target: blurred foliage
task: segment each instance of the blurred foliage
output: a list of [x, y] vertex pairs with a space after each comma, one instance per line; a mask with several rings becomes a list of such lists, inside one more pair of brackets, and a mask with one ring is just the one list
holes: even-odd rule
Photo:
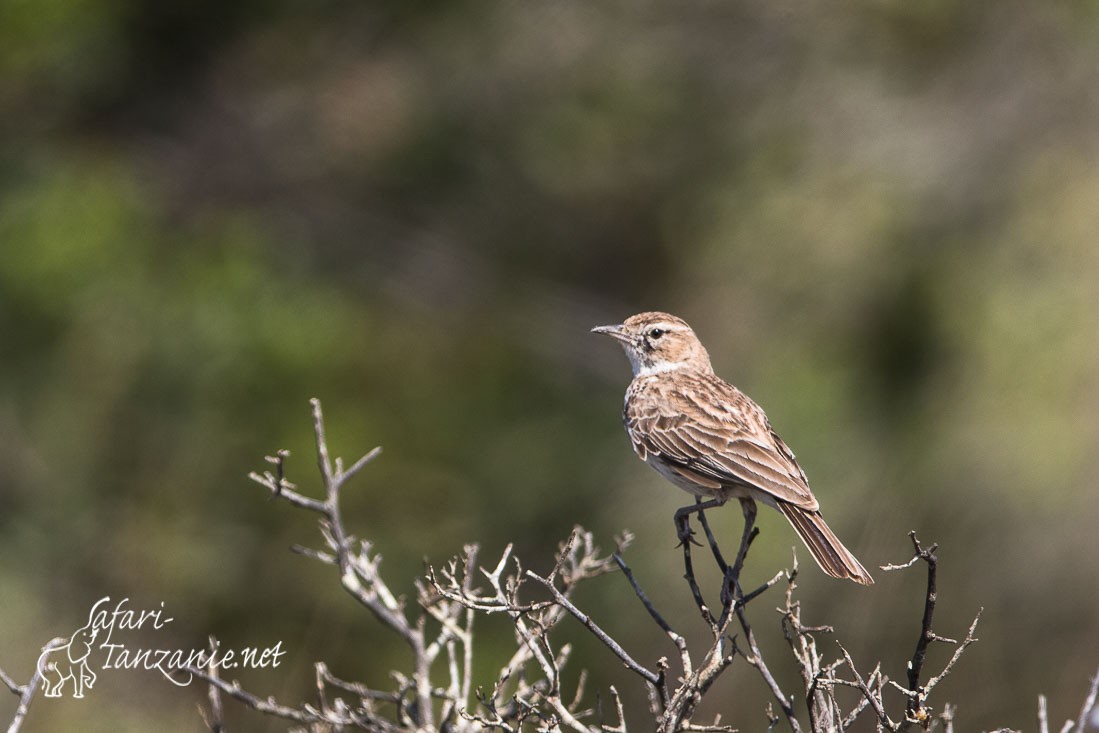
[[[800, 457], [835, 529], [869, 566], [908, 558], [907, 529], [941, 545], [940, 631], [961, 633], [978, 606], [986, 607], [980, 638], [945, 689], [966, 728], [1029, 725], [1039, 691], [1051, 694], [1051, 718], [1072, 714], [1099, 649], [1099, 502], [1099, 287], [1099, 16], [1091, 3], [858, 2], [841, 9], [826, 4], [609, 2], [139, 3], [126, 0], [5, 0], [0, 6], [0, 371], [0, 666], [22, 677], [47, 639], [76, 627], [103, 594], [171, 610], [173, 644], [202, 645], [210, 632], [237, 646], [282, 640], [289, 653], [279, 673], [245, 678], [250, 687], [296, 700], [309, 694], [312, 661], [326, 658], [337, 675], [379, 682], [404, 653], [341, 594], [331, 573], [284, 550], [313, 540], [315, 528], [244, 479], [277, 447], [292, 449], [291, 479], [308, 488], [313, 470], [307, 397], [324, 400], [332, 445], [349, 460], [380, 442], [386, 451], [348, 495], [347, 523], [378, 543], [392, 585], [478, 539], [493, 553], [512, 540], [529, 564], [544, 564], [575, 522], [610, 536], [625, 526], [639, 534], [632, 563], [667, 615], [691, 616], [672, 544], [671, 511], [685, 501], [631, 456], [616, 417], [628, 376], [625, 358], [586, 331], [643, 309], [670, 309], [696, 325], [721, 374], [756, 398]], [[898, 678], [919, 623], [919, 582], [886, 575], [868, 592], [805, 572], [805, 622], [832, 623], [857, 658], [896, 660]], [[201, 730], [195, 689], [182, 694], [155, 675], [115, 674], [86, 703], [37, 701], [25, 730]], [[633, 643], [664, 643], [630, 607], [625, 584], [609, 582], [585, 601]], [[764, 577], [788, 560], [792, 535], [778, 517], [767, 517], [751, 571]], [[760, 720], [761, 700], [745, 672], [728, 683], [726, 720]], [[717, 520], [731, 537], [739, 530], [738, 511]], [[596, 649], [585, 661], [618, 673]]]

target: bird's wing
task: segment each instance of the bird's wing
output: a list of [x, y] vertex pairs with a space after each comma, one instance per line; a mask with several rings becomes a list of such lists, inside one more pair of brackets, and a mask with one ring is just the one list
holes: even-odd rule
[[738, 390], [717, 378], [702, 380], [678, 380], [674, 387], [665, 382], [653, 399], [634, 399], [626, 406], [626, 425], [636, 452], [644, 459], [653, 454], [672, 464], [725, 485], [743, 485], [755, 488], [781, 500], [809, 510], [819, 508], [804, 474], [789, 448], [773, 430], [761, 408]]

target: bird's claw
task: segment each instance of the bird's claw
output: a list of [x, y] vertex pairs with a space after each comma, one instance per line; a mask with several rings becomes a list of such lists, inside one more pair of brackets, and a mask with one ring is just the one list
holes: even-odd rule
[[678, 541], [676, 548], [684, 547], [688, 543], [701, 547], [701, 543], [694, 539], [695, 531], [690, 527], [689, 520], [677, 525], [677, 535]]

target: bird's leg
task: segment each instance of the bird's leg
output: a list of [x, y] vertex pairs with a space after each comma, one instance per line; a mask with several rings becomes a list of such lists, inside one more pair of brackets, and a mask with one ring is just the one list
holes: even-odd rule
[[722, 581], [720, 595], [723, 610], [722, 619], [718, 626], [723, 628], [733, 603], [734, 595], [731, 591], [733, 585], [730, 580], [732, 568], [726, 561], [707, 520], [704, 511], [698, 511], [699, 521], [702, 526], [715, 561], [722, 574]]
[[750, 498], [740, 498], [742, 511], [744, 515], [744, 526], [740, 546], [733, 566], [727, 569], [725, 579], [725, 586], [723, 590], [723, 601], [727, 595], [731, 597], [742, 597], [743, 593], [740, 588], [739, 579], [750, 545], [759, 533], [759, 529], [755, 525], [757, 511], [755, 501]]
[[720, 571], [724, 574], [728, 570], [728, 565], [725, 560], [707, 519], [703, 510], [698, 513], [700, 523], [703, 529], [715, 561]]
[[709, 533], [704, 517], [704, 509], [713, 506], [719, 506], [724, 502], [715, 500], [704, 502], [697, 496], [695, 505], [681, 508], [675, 513], [675, 523], [680, 541], [679, 546], [683, 548], [685, 572], [684, 577], [688, 584], [694, 599], [705, 622], [713, 629], [717, 628], [713, 617], [705, 603], [694, 575], [691, 553], [691, 544], [700, 544], [693, 540], [688, 516], [692, 513], [697, 513]]
[[701, 514], [705, 509], [720, 507], [725, 503], [725, 499], [713, 499], [704, 501], [697, 496], [695, 504], [678, 509], [673, 517], [679, 542], [679, 547], [689, 542], [699, 545], [701, 544], [692, 539], [694, 533], [690, 526], [689, 516], [693, 513]]
[[741, 498], [740, 501], [743, 514], [745, 519], [741, 543], [734, 565], [734, 570], [738, 576], [747, 555], [750, 545], [758, 534], [760, 530], [755, 525], [757, 510], [755, 501], [750, 498]]

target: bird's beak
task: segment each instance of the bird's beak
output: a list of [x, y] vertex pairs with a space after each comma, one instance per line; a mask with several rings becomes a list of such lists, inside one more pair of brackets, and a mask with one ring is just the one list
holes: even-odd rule
[[590, 332], [608, 335], [622, 342], [631, 342], [630, 336], [626, 333], [623, 324], [615, 325], [599, 326], [592, 329]]

